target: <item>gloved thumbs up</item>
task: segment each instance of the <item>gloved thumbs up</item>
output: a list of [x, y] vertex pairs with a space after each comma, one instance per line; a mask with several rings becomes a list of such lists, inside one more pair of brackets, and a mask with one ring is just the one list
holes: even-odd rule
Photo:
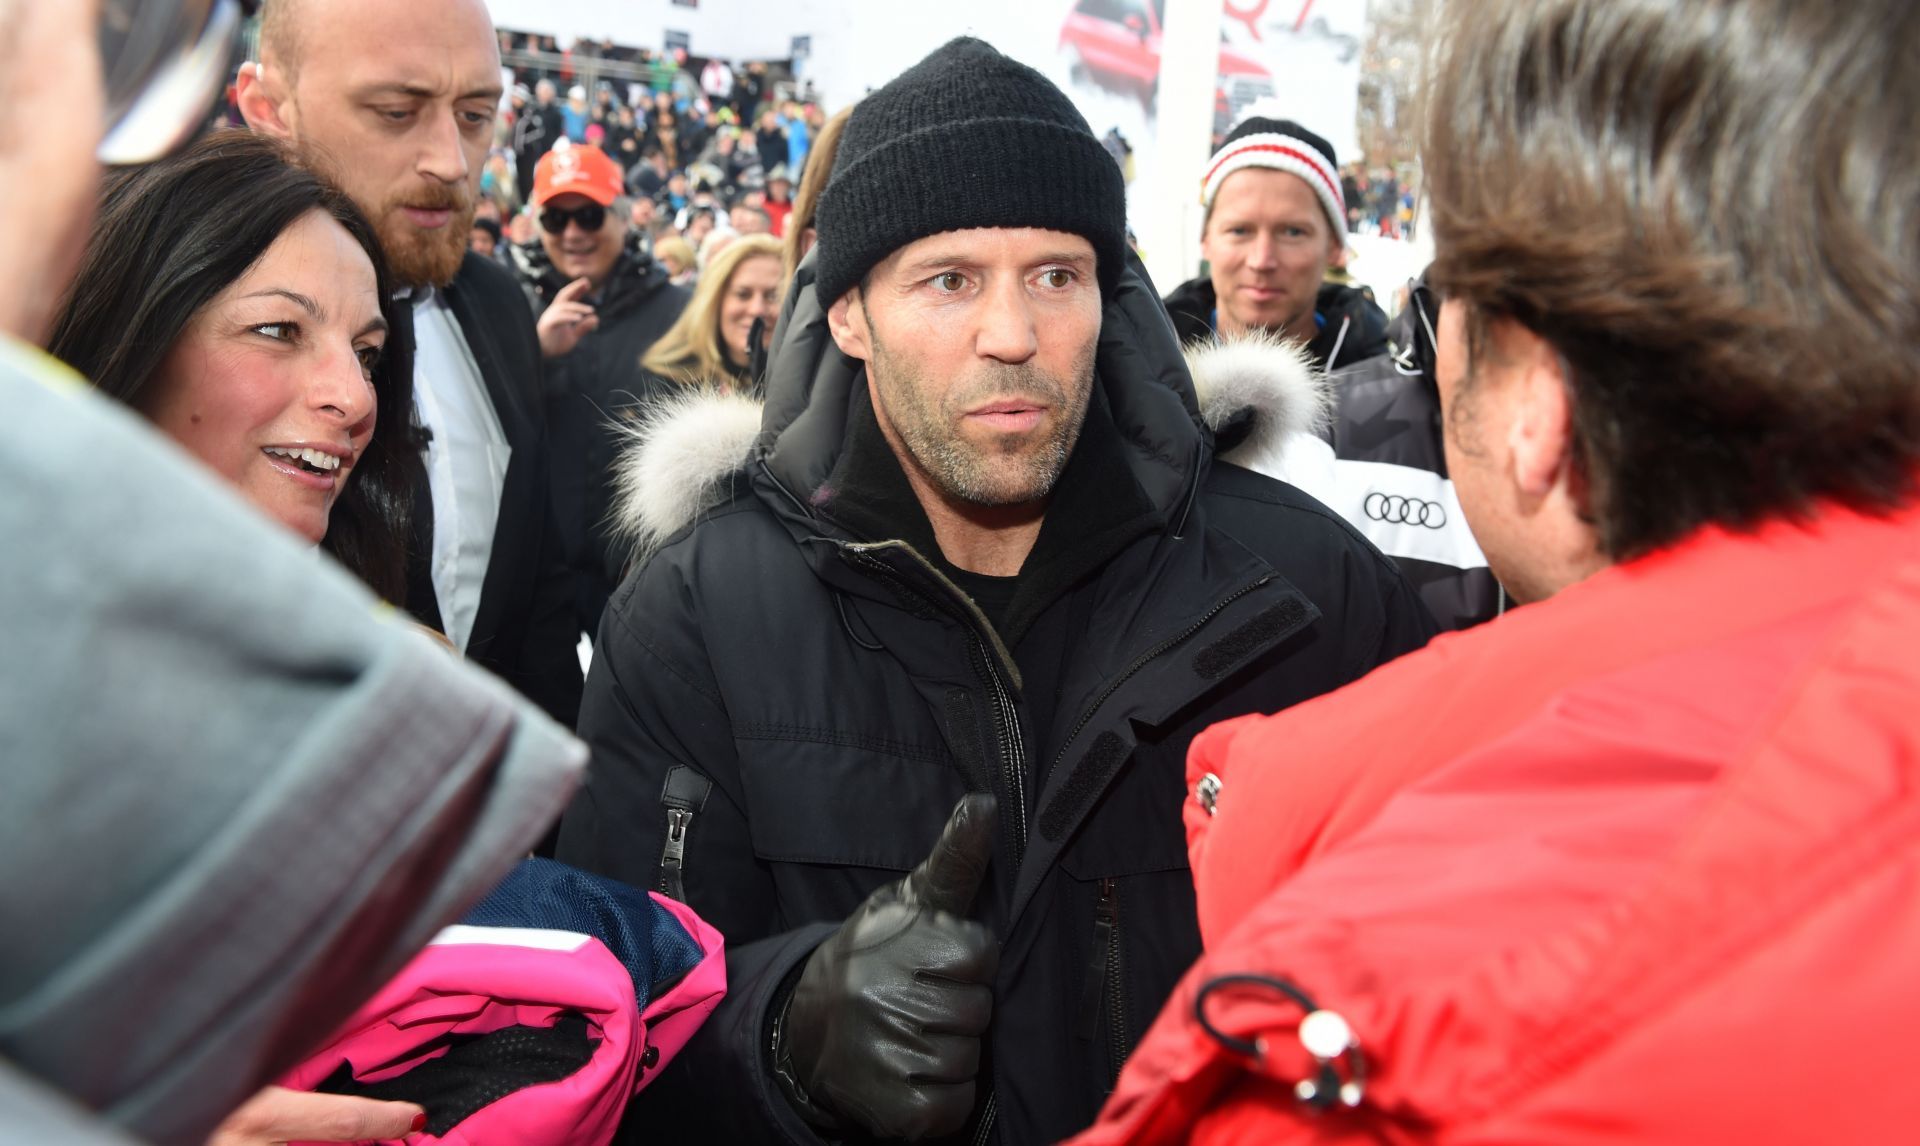
[[901, 892], [902, 901], [959, 916], [968, 915], [992, 857], [997, 816], [997, 799], [989, 794], [977, 793], [961, 798], [927, 859], [906, 877]]
[[964, 1125], [974, 1105], [981, 1038], [990, 1022], [999, 948], [988, 928], [965, 918], [992, 859], [997, 805], [992, 795], [963, 797], [925, 861], [905, 878], [876, 890], [808, 959], [783, 1015], [776, 1022], [773, 1048], [776, 1076], [789, 1102], [815, 1127], [832, 1134], [856, 1127], [878, 1138], [918, 1139], [952, 1134]]

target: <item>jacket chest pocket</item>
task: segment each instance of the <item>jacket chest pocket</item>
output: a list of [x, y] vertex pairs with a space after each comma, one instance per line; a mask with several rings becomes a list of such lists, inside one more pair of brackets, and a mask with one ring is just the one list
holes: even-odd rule
[[1181, 812], [1184, 790], [1184, 767], [1177, 755], [1145, 745], [1138, 747], [1061, 856], [1079, 958], [1074, 1034], [1085, 1049], [1083, 1060], [1095, 1075], [1090, 1081], [1109, 1093], [1125, 1060], [1183, 972], [1200, 951]]
[[1185, 798], [1184, 738], [1176, 752], [1171, 745], [1142, 742], [1134, 746], [1061, 853], [1060, 864], [1075, 880], [1087, 881], [1157, 872], [1185, 871], [1188, 867], [1182, 810]]
[[735, 730], [755, 856], [768, 863], [868, 869], [904, 873], [924, 860], [966, 787], [941, 747], [889, 740], [842, 731], [761, 727]]

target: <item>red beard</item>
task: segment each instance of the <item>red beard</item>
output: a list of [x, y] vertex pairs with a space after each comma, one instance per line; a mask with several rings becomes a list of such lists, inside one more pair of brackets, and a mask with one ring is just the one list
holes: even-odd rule
[[[444, 186], [419, 188], [394, 197], [383, 206], [374, 223], [395, 279], [404, 286], [445, 286], [454, 279], [464, 258], [476, 208], [465, 187]], [[448, 224], [435, 230], [421, 229], [404, 214], [406, 208], [452, 211]]]

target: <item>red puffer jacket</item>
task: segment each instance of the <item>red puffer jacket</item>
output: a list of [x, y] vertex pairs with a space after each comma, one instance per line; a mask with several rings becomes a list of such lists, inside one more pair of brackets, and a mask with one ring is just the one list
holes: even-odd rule
[[1214, 815], [1191, 795], [1187, 811], [1206, 955], [1184, 980], [1127, 1067], [1098, 1124], [1074, 1143], [1656, 1143], [1891, 1142], [1920, 1138], [1920, 1089], [1909, 1077], [1920, 1007], [1920, 511], [1878, 520], [1827, 507], [1807, 528], [1779, 524], [1747, 537], [1712, 530], [1385, 667], [1358, 684], [1280, 715], [1222, 724], [1194, 742], [1189, 773], [1210, 792]]

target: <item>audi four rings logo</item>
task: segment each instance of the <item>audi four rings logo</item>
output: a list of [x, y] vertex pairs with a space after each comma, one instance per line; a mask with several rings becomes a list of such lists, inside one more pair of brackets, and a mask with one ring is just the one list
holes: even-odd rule
[[1447, 523], [1446, 511], [1441, 503], [1415, 498], [1376, 492], [1368, 493], [1363, 502], [1363, 511], [1371, 519], [1387, 523], [1416, 525], [1436, 530], [1444, 528]]

